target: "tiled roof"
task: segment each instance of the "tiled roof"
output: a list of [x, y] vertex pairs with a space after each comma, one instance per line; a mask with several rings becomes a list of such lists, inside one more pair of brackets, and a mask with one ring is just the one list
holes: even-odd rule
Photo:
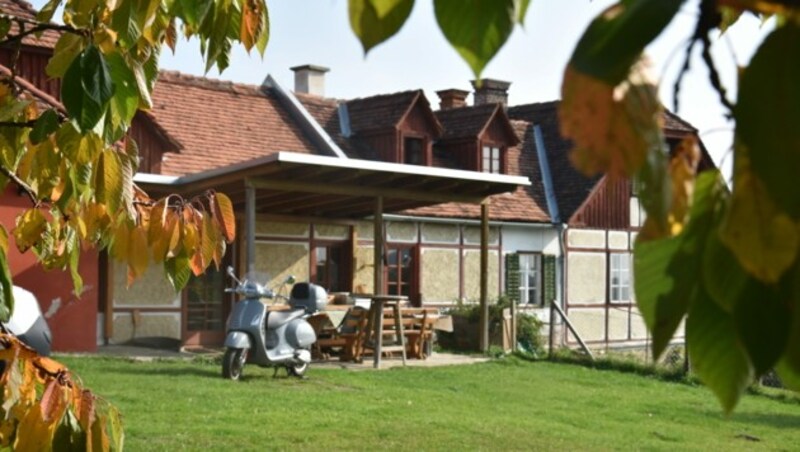
[[563, 138], [560, 133], [558, 118], [558, 101], [522, 105], [509, 108], [508, 113], [512, 119], [524, 120], [540, 126], [547, 155], [560, 216], [563, 221], [570, 218], [581, 205], [602, 176], [586, 177], [575, 169], [569, 161], [568, 155], [572, 147], [572, 142]]
[[195, 173], [256, 158], [281, 151], [313, 153], [315, 148], [272, 91], [258, 86], [239, 84], [163, 71], [153, 91], [153, 107], [149, 112], [162, 128], [183, 146], [179, 153], [168, 153], [164, 155], [161, 171], [165, 174], [179, 175]]
[[354, 134], [395, 127], [412, 106], [414, 101], [422, 94], [422, 90], [414, 90], [350, 100], [347, 104], [351, 130]]
[[665, 109], [663, 114], [664, 124], [664, 129], [668, 131], [687, 132], [697, 132], [697, 129], [687, 122], [675, 114], [670, 111]]
[[497, 104], [487, 104], [478, 106], [454, 108], [436, 111], [435, 115], [445, 129], [441, 139], [446, 139], [465, 138], [469, 137], [474, 138], [478, 136], [483, 130], [494, 113], [497, 109]]
[[293, 93], [298, 100], [313, 118], [344, 152], [349, 156], [355, 156], [351, 141], [341, 135], [341, 129], [338, 110], [340, 101], [334, 99], [321, 97], [314, 95], [299, 93]]
[[[35, 21], [37, 12], [30, 3], [22, 0], [0, 0], [0, 11], [4, 14], [15, 16], [24, 19]], [[32, 34], [23, 38], [23, 44], [38, 47], [53, 48], [60, 37], [60, 33], [54, 30], [45, 30], [39, 38]], [[18, 27], [16, 23], [12, 23], [12, 27], [8, 34], [12, 36], [18, 32]]]
[[[512, 121], [512, 125], [516, 134], [520, 141], [518, 145], [508, 148], [508, 174], [527, 176], [531, 182], [531, 186], [519, 186], [515, 192], [497, 195], [490, 197], [490, 218], [495, 221], [524, 222], [549, 222], [550, 218], [546, 206], [546, 198], [534, 141], [531, 124], [525, 121]], [[480, 218], [480, 205], [449, 203], [439, 205], [410, 210], [404, 213], [409, 215], [454, 218]]]

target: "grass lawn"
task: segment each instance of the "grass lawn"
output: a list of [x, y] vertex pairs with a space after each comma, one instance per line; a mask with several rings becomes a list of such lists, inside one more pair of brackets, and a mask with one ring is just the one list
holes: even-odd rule
[[747, 395], [730, 418], [725, 418], [712, 394], [705, 388], [612, 371], [599, 371], [575, 365], [510, 359], [482, 364], [434, 368], [411, 368], [376, 371], [352, 371], [310, 368], [307, 380], [272, 378], [272, 371], [248, 365], [243, 382], [224, 381], [218, 364], [178, 361], [132, 362], [118, 358], [82, 357], [60, 357], [87, 385], [119, 407], [124, 417], [127, 450], [261, 450], [289, 449], [310, 450], [374, 449], [415, 450], [574, 450], [645, 449], [676, 450], [798, 450], [800, 446], [800, 401], [778, 400], [761, 395]]

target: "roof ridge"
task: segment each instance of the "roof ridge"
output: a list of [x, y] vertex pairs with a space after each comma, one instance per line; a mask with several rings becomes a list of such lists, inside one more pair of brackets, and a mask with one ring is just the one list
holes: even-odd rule
[[232, 92], [240, 94], [263, 95], [263, 90], [261, 86], [257, 85], [234, 82], [229, 80], [225, 80], [194, 75], [171, 70], [160, 70], [159, 75], [158, 82], [163, 82], [214, 90]]
[[378, 94], [370, 96], [360, 97], [349, 99], [344, 100], [345, 102], [362, 101], [371, 101], [377, 99], [383, 99], [403, 95], [407, 95], [416, 94], [424, 91], [421, 89], [413, 89], [411, 90], [407, 90], [390, 93], [386, 93]]
[[30, 13], [35, 18], [38, 13], [38, 12], [33, 6], [33, 5], [28, 2], [24, 0], [6, 0], [17, 4], [20, 7]]

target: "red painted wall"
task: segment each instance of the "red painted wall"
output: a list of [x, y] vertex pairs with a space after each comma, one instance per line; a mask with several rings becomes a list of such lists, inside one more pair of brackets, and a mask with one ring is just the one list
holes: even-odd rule
[[98, 269], [98, 256], [95, 250], [87, 250], [82, 253], [79, 271], [84, 281], [84, 290], [80, 297], [74, 295], [72, 281], [69, 271], [52, 270], [47, 272], [37, 262], [33, 252], [19, 253], [11, 233], [17, 214], [31, 207], [30, 200], [24, 196], [19, 196], [15, 187], [11, 183], [0, 196], [0, 223], [9, 231], [9, 262], [14, 284], [24, 288], [35, 294], [52, 332], [54, 351], [97, 351], [97, 317], [99, 290]]

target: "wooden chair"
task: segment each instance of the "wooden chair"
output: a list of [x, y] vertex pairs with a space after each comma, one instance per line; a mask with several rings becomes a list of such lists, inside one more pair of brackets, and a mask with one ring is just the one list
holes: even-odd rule
[[437, 319], [437, 311], [434, 309], [417, 309], [408, 313], [413, 317], [412, 328], [405, 330], [407, 346], [407, 353], [410, 358], [423, 359], [427, 359], [427, 344], [433, 339], [433, 326]]
[[360, 362], [363, 351], [363, 344], [367, 320], [367, 314], [368, 310], [360, 307], [353, 307], [347, 313], [338, 328], [327, 331], [325, 336], [319, 336], [317, 341], [312, 348], [312, 354], [326, 359], [330, 356], [329, 351], [333, 348], [341, 348], [340, 357], [340, 361], [351, 361]]

